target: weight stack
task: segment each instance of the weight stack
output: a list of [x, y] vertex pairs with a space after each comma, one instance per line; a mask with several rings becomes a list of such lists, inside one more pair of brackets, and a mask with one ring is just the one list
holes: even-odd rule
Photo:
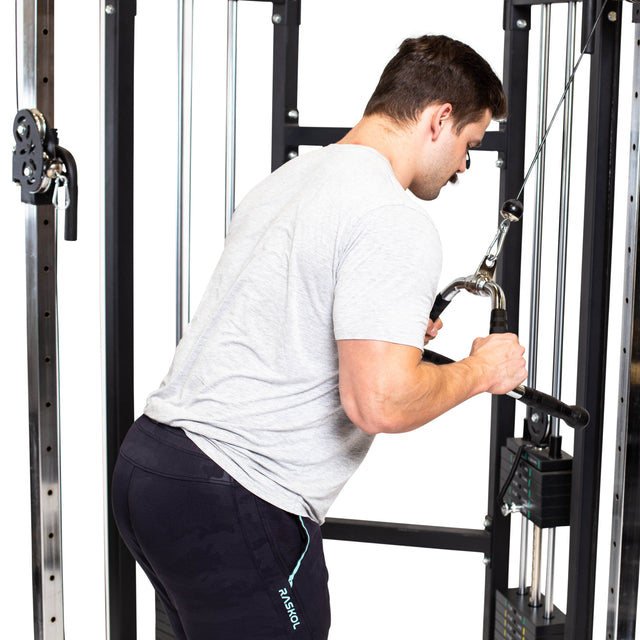
[[537, 640], [560, 639], [564, 637], [566, 615], [554, 606], [553, 617], [547, 620], [544, 616], [544, 598], [540, 607], [533, 608], [529, 606], [529, 594], [519, 595], [516, 589], [509, 589], [505, 594], [500, 591], [496, 591], [496, 610], [494, 640]]
[[[522, 514], [541, 528], [557, 527], [569, 525], [570, 517], [571, 477], [572, 457], [562, 451], [559, 458], [551, 458], [548, 449], [527, 448], [521, 456], [517, 470], [505, 494], [504, 499], [506, 503], [524, 507]], [[508, 438], [506, 446], [502, 446], [501, 455], [500, 484], [503, 486], [511, 470], [519, 448], [526, 441], [516, 438]]]

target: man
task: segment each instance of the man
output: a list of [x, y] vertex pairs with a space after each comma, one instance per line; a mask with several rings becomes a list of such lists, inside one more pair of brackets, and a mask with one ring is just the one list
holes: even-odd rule
[[363, 459], [376, 432], [398, 433], [415, 429], [479, 392], [506, 393], [526, 379], [524, 351], [513, 334], [492, 335], [474, 340], [468, 359], [441, 367], [421, 361], [422, 349], [443, 324], [427, 320], [438, 285], [441, 257], [438, 235], [426, 212], [406, 193], [407, 189], [423, 200], [435, 199], [443, 186], [465, 170], [468, 149], [478, 146], [491, 119], [504, 117], [507, 108], [501, 84], [486, 62], [467, 46], [440, 35], [406, 40], [385, 70], [361, 120], [341, 142], [292, 160], [256, 187], [238, 207], [220, 260], [200, 306], [176, 352], [172, 367], [124, 442], [113, 479], [113, 504], [120, 532], [163, 600], [178, 640], [228, 639], [327, 638], [330, 621], [327, 576], [319, 528], [335, 496]]

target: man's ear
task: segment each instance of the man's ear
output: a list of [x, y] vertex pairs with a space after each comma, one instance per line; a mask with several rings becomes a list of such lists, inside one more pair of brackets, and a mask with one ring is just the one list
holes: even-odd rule
[[445, 103], [424, 111], [423, 116], [428, 118], [428, 130], [433, 141], [437, 140], [447, 121], [451, 121], [452, 111], [452, 105], [449, 103]]

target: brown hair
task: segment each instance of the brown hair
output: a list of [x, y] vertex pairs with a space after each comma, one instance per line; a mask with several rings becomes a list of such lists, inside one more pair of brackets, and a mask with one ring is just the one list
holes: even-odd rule
[[452, 104], [452, 116], [459, 131], [469, 123], [479, 120], [487, 108], [495, 120], [503, 119], [507, 112], [507, 104], [502, 84], [487, 62], [469, 46], [446, 36], [439, 35], [406, 39], [401, 45], [398, 52], [385, 67], [378, 84], [364, 112], [365, 116], [377, 114], [385, 115], [403, 124], [416, 121], [425, 108], [431, 105], [448, 103]]

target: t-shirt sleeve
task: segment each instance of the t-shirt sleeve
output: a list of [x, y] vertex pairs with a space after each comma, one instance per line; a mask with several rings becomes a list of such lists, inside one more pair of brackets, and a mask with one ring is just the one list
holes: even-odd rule
[[429, 313], [435, 297], [440, 275], [442, 257], [439, 236], [427, 213], [407, 207], [391, 206], [377, 209], [366, 214], [348, 236], [339, 254], [333, 311], [334, 333], [336, 340], [349, 339], [362, 339], [379, 340], [423, 348]]

